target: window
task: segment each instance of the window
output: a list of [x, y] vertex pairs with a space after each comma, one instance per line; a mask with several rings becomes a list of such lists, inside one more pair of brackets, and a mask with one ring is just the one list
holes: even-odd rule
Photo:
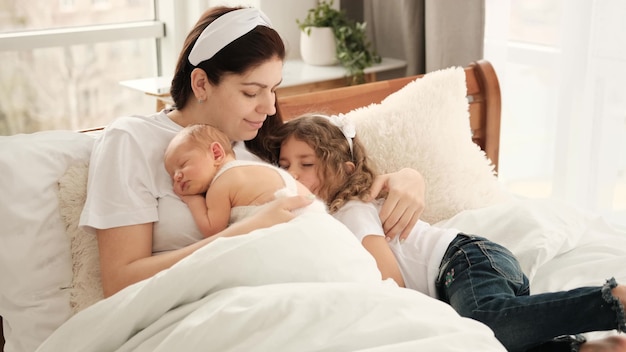
[[0, 53], [0, 61], [4, 62], [0, 67], [0, 99], [3, 103], [0, 107], [0, 134], [7, 135], [49, 129], [82, 129], [104, 125], [117, 116], [130, 111], [149, 111], [154, 108], [154, 102], [120, 86], [118, 82], [131, 77], [140, 77], [154, 75], [156, 64], [154, 59], [155, 47], [154, 40], [142, 39], [137, 40], [37, 49], [25, 51]]
[[164, 25], [155, 18], [155, 0], [118, 1], [100, 0], [69, 0], [30, 2], [10, 0], [0, 3], [0, 62], [0, 128], [0, 135], [32, 132], [47, 129], [80, 129], [100, 126], [123, 114], [154, 110], [154, 100], [119, 85], [118, 81], [159, 75], [159, 61], [158, 42], [164, 35]]
[[125, 1], [95, 0], [73, 0], [39, 1], [5, 0], [0, 3], [0, 32], [12, 32], [26, 30], [33, 30], [59, 28], [140, 21], [150, 21], [155, 20], [155, 0], [136, 0], [131, 6]]

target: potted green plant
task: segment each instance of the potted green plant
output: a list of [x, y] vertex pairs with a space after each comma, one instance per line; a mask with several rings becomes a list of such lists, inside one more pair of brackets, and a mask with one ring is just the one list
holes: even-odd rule
[[350, 84], [357, 84], [365, 82], [364, 69], [373, 65], [381, 62], [381, 57], [373, 50], [365, 32], [366, 22], [358, 22], [348, 18], [345, 11], [339, 10], [332, 7], [334, 0], [319, 0], [318, 5], [308, 11], [307, 16], [302, 20], [296, 18], [296, 22], [302, 32], [307, 35], [311, 35], [313, 28], [320, 27], [330, 27], [334, 36], [336, 49], [335, 53], [337, 61], [346, 69]]

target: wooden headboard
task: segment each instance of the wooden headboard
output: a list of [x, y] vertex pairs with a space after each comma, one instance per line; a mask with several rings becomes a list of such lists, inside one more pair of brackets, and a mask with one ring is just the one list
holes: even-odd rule
[[[499, 83], [495, 71], [489, 61], [480, 60], [471, 63], [465, 68], [470, 117], [470, 124], [473, 134], [472, 139], [486, 154], [493, 163], [497, 172], [499, 152], [501, 102]], [[278, 97], [278, 105], [285, 119], [289, 119], [305, 113], [316, 112], [329, 114], [346, 113], [356, 108], [380, 102], [386, 97], [422, 75], [412, 76], [364, 84], [284, 97]]]

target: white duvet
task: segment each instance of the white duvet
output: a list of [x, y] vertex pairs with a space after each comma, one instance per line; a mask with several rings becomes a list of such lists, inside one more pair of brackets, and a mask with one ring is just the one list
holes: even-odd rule
[[[322, 214], [305, 214], [289, 223], [237, 237], [217, 240], [169, 269], [79, 313], [63, 325], [40, 347], [40, 351], [363, 351], [504, 351], [487, 326], [459, 316], [447, 305], [412, 290], [398, 288], [392, 281], [382, 282], [374, 261], [343, 225]], [[587, 285], [601, 285], [610, 277], [626, 283], [626, 230], [609, 226], [602, 218], [590, 215], [553, 200], [516, 199], [499, 205], [462, 212], [435, 225], [454, 227], [468, 233], [483, 235], [508, 247], [516, 254], [530, 279], [532, 293], [567, 289]], [[590, 338], [617, 333], [611, 331], [586, 334]]]
[[325, 214], [304, 214], [290, 222], [243, 236], [220, 239], [196, 252], [171, 268], [95, 304], [72, 317], [44, 342], [37, 351], [405, 351], [505, 351], [489, 329], [483, 324], [461, 317], [449, 306], [412, 290], [399, 288], [391, 281], [382, 281], [374, 260], [344, 226]]

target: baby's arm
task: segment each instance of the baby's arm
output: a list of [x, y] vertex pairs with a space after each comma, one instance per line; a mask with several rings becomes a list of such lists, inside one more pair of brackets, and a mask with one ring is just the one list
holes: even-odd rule
[[206, 222], [207, 214], [207, 202], [204, 196], [200, 195], [184, 195], [180, 197], [187, 205], [197, 226], [200, 228], [205, 237], [208, 237], [204, 231], [202, 231], [202, 223]]
[[187, 205], [197, 226], [205, 238], [213, 235], [225, 229], [228, 225], [230, 216], [231, 204], [227, 185], [215, 185], [215, 182], [207, 191], [205, 196], [199, 195], [184, 195], [180, 197]]
[[209, 237], [225, 229], [229, 223], [231, 208], [231, 204], [228, 187], [222, 183], [215, 182], [208, 189], [204, 198], [202, 208], [203, 212], [195, 213], [193, 209], [190, 208], [197, 225], [204, 237]]

